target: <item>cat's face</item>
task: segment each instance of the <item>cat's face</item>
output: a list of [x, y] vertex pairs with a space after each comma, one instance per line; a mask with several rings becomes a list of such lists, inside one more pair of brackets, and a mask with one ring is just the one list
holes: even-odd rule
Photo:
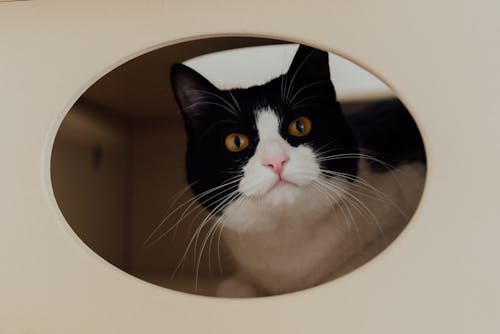
[[325, 210], [343, 196], [343, 191], [357, 171], [357, 159], [332, 159], [343, 154], [357, 153], [357, 145], [340, 109], [330, 77], [327, 53], [301, 45], [298, 50], [287, 73], [263, 85], [243, 89], [219, 90], [195, 71], [183, 65], [175, 65], [172, 69], [172, 82], [176, 98], [180, 106], [188, 135], [187, 166], [187, 177], [198, 200], [216, 214], [221, 214], [227, 206], [251, 204], [270, 210], [286, 210], [293, 213], [294, 208], [318, 210], [318, 201], [322, 201]]

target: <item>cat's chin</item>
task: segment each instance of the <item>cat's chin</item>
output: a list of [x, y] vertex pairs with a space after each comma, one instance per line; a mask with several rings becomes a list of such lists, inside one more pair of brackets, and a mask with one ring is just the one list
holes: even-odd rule
[[296, 201], [300, 200], [305, 190], [304, 188], [288, 181], [282, 180], [277, 182], [263, 195], [260, 197], [266, 202], [273, 206], [278, 206], [293, 205]]
[[308, 224], [312, 224], [320, 219], [329, 213], [335, 204], [322, 193], [317, 190], [313, 183], [302, 185], [296, 185], [288, 183], [282, 183], [275, 185], [263, 194], [256, 196], [243, 196], [242, 200], [229, 205], [224, 211], [225, 221], [224, 225], [227, 230], [240, 233], [269, 233], [269, 231], [283, 225]]
[[276, 182], [275, 183], [267, 192], [266, 194], [275, 193], [285, 192], [290, 191], [294, 191], [298, 189], [299, 187], [298, 185], [292, 182], [285, 180], [280, 180]]
[[288, 179], [276, 179], [263, 186], [253, 194], [246, 194], [243, 192], [250, 201], [256, 203], [260, 206], [267, 207], [270, 209], [276, 208], [281, 209], [287, 209], [297, 205], [304, 206], [304, 203], [310, 202], [311, 200], [315, 201], [319, 200], [317, 195], [324, 196], [313, 186], [314, 180], [308, 182], [301, 179], [302, 183], [295, 182]]

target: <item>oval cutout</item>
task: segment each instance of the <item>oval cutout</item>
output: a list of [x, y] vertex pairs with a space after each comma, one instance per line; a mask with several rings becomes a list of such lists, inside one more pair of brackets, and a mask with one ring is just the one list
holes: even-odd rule
[[[162, 48], [133, 59], [105, 75], [87, 90], [68, 113], [58, 130], [51, 157], [51, 176], [56, 200], [70, 226], [88, 246], [109, 262], [132, 275], [161, 286], [192, 293], [238, 297], [263, 296], [297, 291], [331, 280], [362, 265], [385, 249], [406, 226], [418, 204], [425, 181], [425, 153], [419, 132], [410, 115], [386, 85], [370, 73], [342, 57], [280, 41], [245, 37], [227, 37], [192, 41]], [[224, 139], [218, 147], [218, 137], [225, 138], [230, 133], [242, 133], [248, 142], [242, 150], [238, 138], [234, 152], [224, 151]], [[307, 117], [308, 133], [290, 137], [284, 129], [299, 117]], [[188, 187], [185, 159], [187, 142], [186, 128], [191, 137], [190, 170], [189, 178], [193, 185]], [[177, 101], [170, 85], [169, 74], [173, 63], [182, 63], [173, 74]], [[223, 213], [222, 219], [208, 219], [204, 206]], [[240, 226], [256, 218], [251, 230]], [[301, 122], [294, 132], [301, 134], [305, 125]], [[219, 122], [232, 125], [210, 129]], [[229, 191], [236, 191], [234, 197], [222, 197]], [[208, 137], [199, 138], [206, 131], [212, 132]], [[332, 86], [341, 108], [335, 103]], [[190, 120], [198, 114], [209, 116]]]

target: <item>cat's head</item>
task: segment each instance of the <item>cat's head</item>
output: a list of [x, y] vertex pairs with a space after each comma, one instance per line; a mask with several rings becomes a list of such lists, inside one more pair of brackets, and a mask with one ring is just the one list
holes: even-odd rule
[[205, 206], [219, 214], [234, 203], [257, 203], [263, 209], [292, 211], [296, 208], [318, 210], [318, 202], [324, 203], [324, 210], [341, 199], [345, 188], [357, 173], [357, 158], [343, 159], [346, 154], [357, 153], [356, 141], [341, 111], [331, 79], [327, 52], [300, 45], [294, 57], [288, 72], [262, 85], [242, 89], [220, 90], [194, 70], [182, 64], [177, 64], [172, 67], [171, 77], [174, 93], [181, 110], [188, 137], [187, 160], [187, 177], [196, 196]]

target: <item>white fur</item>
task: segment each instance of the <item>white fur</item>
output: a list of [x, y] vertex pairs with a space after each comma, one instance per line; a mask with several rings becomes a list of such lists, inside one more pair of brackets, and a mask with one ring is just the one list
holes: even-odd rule
[[[260, 140], [254, 155], [243, 169], [244, 173], [239, 185], [240, 192], [244, 195], [242, 201], [236, 201], [224, 211], [224, 239], [237, 263], [238, 272], [219, 286], [217, 295], [228, 297], [243, 297], [290, 292], [317, 285], [337, 275], [350, 260], [376, 241], [390, 241], [390, 230], [399, 232], [414, 212], [422, 190], [424, 171], [421, 165], [407, 165], [391, 173], [373, 174], [364, 162], [360, 162], [359, 180], [350, 185], [344, 181], [331, 179], [338, 189], [336, 197], [329, 196], [318, 188], [320, 180], [320, 166], [312, 149], [304, 145], [292, 147], [279, 134], [279, 120], [272, 110], [258, 110], [257, 125]], [[271, 155], [286, 153], [289, 158], [283, 169], [282, 178], [286, 183], [280, 182], [280, 177], [262, 162]], [[370, 187], [363, 186], [364, 182], [370, 183]], [[353, 195], [363, 203], [354, 200]], [[350, 207], [345, 201], [351, 201]]]
[[[296, 202], [300, 199], [307, 199], [308, 190], [311, 194], [314, 193], [313, 189], [306, 189], [313, 181], [319, 177], [320, 172], [320, 168], [314, 153], [312, 149], [304, 145], [293, 147], [286, 142], [279, 134], [279, 120], [275, 113], [269, 109], [257, 111], [257, 119], [256, 124], [259, 136], [259, 143], [254, 154], [243, 169], [244, 175], [239, 185], [240, 192], [247, 197], [258, 198], [266, 195], [266, 202], [275, 206]], [[280, 155], [285, 153], [289, 158], [284, 168], [282, 175], [282, 179], [287, 182], [280, 182], [280, 177], [264, 164], [266, 159], [275, 155]]]

